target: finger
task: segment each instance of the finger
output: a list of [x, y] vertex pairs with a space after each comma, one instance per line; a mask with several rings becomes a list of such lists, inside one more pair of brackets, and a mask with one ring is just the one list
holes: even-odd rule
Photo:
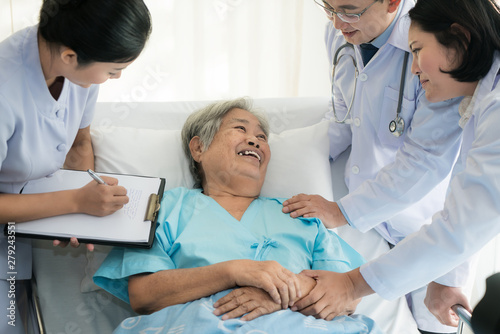
[[215, 302], [213, 305], [214, 308], [217, 308], [224, 304], [228, 303], [229, 302], [234, 298], [236, 291], [240, 290], [238, 289], [239, 290], [234, 290], [229, 293]]
[[309, 202], [305, 201], [296, 201], [298, 202], [290, 203], [286, 206], [282, 209], [288, 211], [284, 213], [286, 213], [295, 211], [303, 208], [309, 204]]
[[72, 237], [71, 236], [70, 243], [71, 247], [75, 248], [79, 247], [80, 244], [79, 243], [77, 239], [78, 238]]
[[303, 274], [308, 277], [315, 278], [313, 279], [318, 279], [319, 275], [319, 271], [314, 270], [310, 270], [306, 269], [301, 272], [301, 274]]
[[127, 193], [127, 189], [121, 186], [114, 185], [111, 189], [112, 189], [114, 197], [115, 196], [125, 196], [126, 198]]
[[261, 288], [268, 293], [271, 298], [272, 298], [274, 302], [281, 305], [281, 296], [278, 290], [274, 284], [270, 283], [267, 284], [265, 283], [259, 288]]
[[298, 209], [289, 213], [292, 218], [294, 218], [302, 216], [316, 216], [316, 210], [309, 206], [305, 206], [305, 207]]
[[129, 197], [125, 195], [124, 197], [123, 195], [117, 196], [115, 195], [112, 199], [115, 205], [120, 205], [122, 206], [128, 203], [129, 201]]
[[241, 318], [242, 321], [250, 321], [255, 319], [265, 314], [267, 314], [261, 307], [257, 307], [259, 308], [256, 308]]
[[86, 244], [87, 250], [91, 252], [95, 251], [94, 250], [94, 244]]
[[291, 307], [292, 311], [299, 311], [304, 314], [308, 315], [312, 315], [316, 313], [317, 312], [312, 311], [311, 308], [316, 301], [316, 299], [311, 296], [310, 292], [309, 295], [308, 295], [299, 301], [298, 301]]
[[451, 310], [449, 310], [448, 314], [444, 317], [439, 320], [445, 325], [456, 327], [458, 326], [459, 321], [459, 317]]
[[247, 302], [239, 304], [238, 307], [237, 307], [230, 311], [224, 314], [221, 319], [226, 320], [235, 318], [240, 317], [250, 312], [256, 308], [257, 308], [255, 301], [247, 301]]
[[333, 320], [336, 316], [334, 313], [331, 313], [327, 315], [324, 319], [324, 320], [329, 321]]
[[286, 282], [283, 282], [277, 286], [278, 290], [280, 294], [281, 300], [281, 305], [282, 309], [286, 309], [287, 308], [290, 301], [290, 288]]
[[53, 242], [53, 246], [58, 246], [62, 248], [65, 248], [68, 244], [68, 242], [63, 242], [59, 240], [54, 240]]
[[[239, 306], [242, 301], [236, 298], [225, 301], [221, 302], [220, 299], [217, 303], [217, 306], [213, 306], [217, 308], [213, 311], [215, 315], [221, 315], [231, 311], [235, 309]], [[246, 299], [245, 302], [247, 301]]]
[[101, 174], [100, 178], [101, 177], [103, 181], [105, 181], [107, 185], [114, 186], [118, 184], [118, 180], [115, 178], [107, 176], [102, 176]]

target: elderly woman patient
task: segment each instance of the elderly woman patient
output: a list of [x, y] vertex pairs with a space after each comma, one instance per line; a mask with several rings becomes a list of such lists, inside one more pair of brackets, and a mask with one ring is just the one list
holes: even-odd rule
[[213, 103], [189, 116], [182, 131], [184, 150], [191, 162], [191, 171], [196, 181], [195, 189], [178, 188], [165, 192], [161, 206], [153, 249], [136, 249], [114, 248], [93, 278], [96, 284], [129, 303], [136, 312], [145, 315], [124, 320], [114, 332], [121, 333], [155, 329], [159, 333], [168, 333], [173, 330], [177, 333], [244, 333], [257, 330], [261, 333], [380, 333], [372, 320], [361, 315], [347, 316], [354, 311], [355, 306], [330, 322], [313, 318], [291, 311], [289, 307], [309, 293], [316, 283], [314, 279], [299, 273], [305, 269], [318, 269], [344, 272], [360, 266], [364, 259], [335, 234], [329, 232], [317, 218], [298, 218], [299, 222], [281, 211], [283, 199], [259, 197], [271, 155], [268, 140], [269, 127], [265, 118], [251, 109], [250, 101], [243, 99]]

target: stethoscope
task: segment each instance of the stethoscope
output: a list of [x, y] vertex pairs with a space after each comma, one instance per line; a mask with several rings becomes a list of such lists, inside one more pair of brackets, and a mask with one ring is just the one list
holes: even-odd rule
[[[334, 119], [336, 123], [349, 124], [353, 121], [347, 119], [350, 115], [355, 97], [357, 82], [359, 73], [356, 60], [351, 54], [346, 53], [340, 54], [340, 53], [344, 48], [349, 47], [354, 50], [354, 46], [350, 43], [346, 43], [339, 47], [334, 56], [332, 63], [332, 81], [331, 96]], [[341, 121], [336, 114], [334, 99], [334, 87], [335, 69], [341, 58], [346, 55], [349, 56], [353, 63], [355, 70], [355, 74], [354, 89], [347, 113]], [[402, 68], [398, 103], [396, 116], [389, 124], [389, 130], [394, 136], [398, 137], [403, 134], [405, 127], [404, 119], [400, 116], [402, 104], [405, 82], [409, 52], [405, 52], [405, 56]]]

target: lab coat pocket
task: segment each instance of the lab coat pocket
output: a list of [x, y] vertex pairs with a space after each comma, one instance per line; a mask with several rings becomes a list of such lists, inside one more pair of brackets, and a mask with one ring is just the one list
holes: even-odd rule
[[411, 121], [411, 117], [414, 111], [413, 107], [414, 103], [403, 96], [400, 117], [402, 117], [405, 124], [403, 134], [397, 138], [389, 129], [389, 124], [396, 118], [397, 114], [399, 94], [399, 91], [390, 87], [386, 87], [384, 91], [384, 99], [383, 101], [378, 130], [378, 137], [382, 145], [392, 148], [397, 148], [401, 146]]

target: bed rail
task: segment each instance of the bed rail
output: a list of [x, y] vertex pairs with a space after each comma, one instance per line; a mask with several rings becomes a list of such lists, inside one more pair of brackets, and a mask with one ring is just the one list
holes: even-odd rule
[[458, 327], [457, 334], [461, 334], [472, 333], [472, 329], [471, 318], [472, 317], [471, 313], [466, 310], [462, 305], [456, 305], [452, 306], [452, 310], [459, 316], [459, 322]]

